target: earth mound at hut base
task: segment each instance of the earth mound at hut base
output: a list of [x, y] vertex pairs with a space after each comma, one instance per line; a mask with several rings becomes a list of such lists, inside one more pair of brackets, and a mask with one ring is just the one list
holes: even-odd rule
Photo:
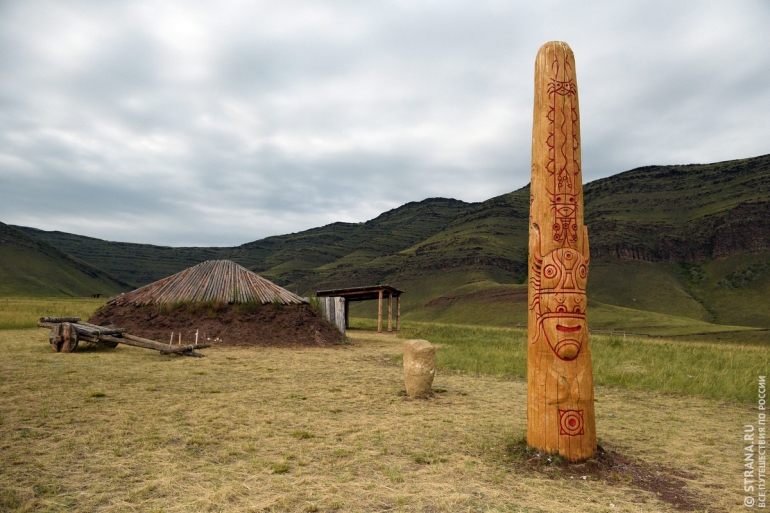
[[173, 345], [178, 344], [180, 332], [182, 344], [194, 344], [197, 329], [199, 343], [210, 343], [214, 346], [326, 346], [343, 343], [346, 338], [314, 309], [306, 304], [286, 306], [282, 305], [253, 303], [232, 305], [208, 303], [190, 303], [186, 304], [154, 306], [119, 305], [109, 304], [98, 310], [88, 321], [94, 324], [113, 323], [119, 327], [127, 329], [129, 333], [161, 342], [169, 341], [173, 331]]

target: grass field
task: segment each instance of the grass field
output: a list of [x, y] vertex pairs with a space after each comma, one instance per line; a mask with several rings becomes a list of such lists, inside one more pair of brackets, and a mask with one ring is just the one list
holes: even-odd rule
[[80, 317], [84, 320], [88, 319], [97, 309], [105, 304], [106, 299], [79, 298], [65, 298], [61, 297], [51, 298], [6, 297], [0, 299], [0, 329], [19, 329], [36, 327], [39, 318], [45, 316], [73, 316]]
[[[708, 343], [673, 339], [591, 335], [591, 345], [594, 379], [597, 385], [691, 395], [700, 395], [722, 400], [727, 399], [749, 402], [756, 400], [755, 384], [758, 375], [765, 375], [770, 369], [770, 353], [766, 344]], [[425, 323], [407, 323], [399, 336], [403, 338], [421, 338], [442, 346], [437, 355], [437, 364], [442, 368], [482, 375], [509, 376], [526, 379], [527, 351], [527, 329], [482, 327]]]
[[[0, 461], [0, 511], [147, 512], [367, 511], [648, 512], [674, 511], [673, 507], [629, 480], [605, 480], [539, 472], [522, 467], [508, 449], [525, 431], [526, 383], [521, 378], [440, 370], [434, 384], [435, 396], [428, 400], [411, 400], [403, 396], [403, 378], [399, 360], [401, 340], [389, 335], [352, 330], [353, 345], [327, 349], [208, 349], [206, 358], [163, 357], [155, 352], [130, 347], [59, 354], [50, 351], [45, 330], [0, 330]], [[733, 511], [740, 505], [742, 478], [742, 425], [757, 417], [751, 406], [740, 402], [597, 385], [596, 390], [597, 430], [601, 445], [667, 479], [681, 478], [701, 511]], [[453, 349], [431, 326], [441, 356]]]

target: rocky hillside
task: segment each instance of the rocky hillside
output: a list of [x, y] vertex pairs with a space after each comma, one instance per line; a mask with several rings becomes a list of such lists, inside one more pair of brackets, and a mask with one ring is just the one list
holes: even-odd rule
[[[307, 294], [317, 289], [389, 283], [409, 291], [404, 297], [404, 311], [424, 314], [437, 305], [462, 304], [470, 293], [474, 301], [501, 304], [501, 312], [508, 312], [504, 298], [523, 297], [516, 287], [524, 282], [526, 275], [529, 192], [528, 187], [476, 204], [438, 197], [406, 204], [365, 223], [337, 223], [293, 234], [272, 237], [229, 248], [176, 248], [111, 242], [68, 234], [18, 227], [33, 236], [139, 287], [207, 259], [231, 259], [298, 293]], [[709, 322], [770, 326], [770, 311], [743, 298], [761, 298], [770, 291], [770, 166], [770, 155], [712, 164], [642, 167], [585, 185], [585, 213], [591, 242], [592, 268], [588, 297], [610, 305], [685, 316]], [[655, 283], [654, 292], [644, 292]]]

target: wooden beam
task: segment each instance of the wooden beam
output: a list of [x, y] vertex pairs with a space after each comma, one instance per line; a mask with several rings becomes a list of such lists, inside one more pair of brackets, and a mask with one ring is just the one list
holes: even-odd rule
[[149, 349], [157, 350], [163, 354], [194, 352], [195, 349], [201, 349], [211, 347], [211, 344], [205, 344], [178, 346], [171, 346], [149, 339], [125, 333], [119, 337], [115, 337], [108, 335], [100, 335], [98, 339], [108, 342], [112, 342]]
[[393, 296], [392, 292], [389, 292], [388, 301], [388, 332], [392, 332], [392, 302]]
[[400, 317], [401, 309], [400, 300], [400, 296], [396, 296], [397, 311], [396, 330], [400, 332]]
[[383, 292], [384, 291], [380, 290], [378, 296], [378, 330], [377, 328], [378, 333], [382, 331], [382, 310], [383, 296]]
[[160, 351], [167, 348], [166, 344], [161, 344], [155, 341], [144, 339], [140, 337], [130, 336], [124, 334], [120, 337], [114, 337], [110, 335], [100, 335], [99, 339], [107, 342], [111, 342]]
[[42, 317], [39, 319], [39, 323], [64, 323], [62, 322], [76, 323], [82, 320], [78, 317]]

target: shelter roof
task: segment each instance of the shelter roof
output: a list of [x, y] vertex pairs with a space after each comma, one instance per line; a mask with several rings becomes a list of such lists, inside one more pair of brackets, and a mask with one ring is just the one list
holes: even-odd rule
[[259, 302], [263, 304], [278, 302], [284, 305], [306, 303], [305, 299], [294, 294], [264, 278], [229, 260], [209, 260], [115, 298], [109, 304], [126, 305], [169, 304], [183, 302], [203, 302], [238, 303]]
[[344, 297], [349, 301], [358, 301], [378, 299], [381, 290], [384, 296], [391, 293], [396, 298], [405, 292], [389, 285], [374, 285], [370, 286], [324, 290], [315, 292], [317, 297]]

